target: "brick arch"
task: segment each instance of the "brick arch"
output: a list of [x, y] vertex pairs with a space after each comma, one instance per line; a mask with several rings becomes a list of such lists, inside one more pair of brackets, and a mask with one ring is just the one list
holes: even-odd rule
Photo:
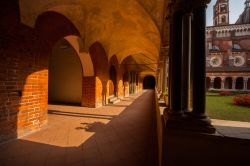
[[117, 88], [118, 90], [117, 85], [117, 71], [115, 66], [114, 65], [110, 65], [109, 70], [109, 96], [117, 96]]
[[75, 50], [80, 58], [83, 70], [83, 75], [86, 76], [93, 76], [94, 74], [93, 64], [89, 54], [84, 52], [83, 51], [83, 42], [80, 36], [80, 34], [76, 27], [74, 25], [68, 18], [61, 14], [56, 12], [50, 11], [43, 13], [37, 17], [35, 24], [35, 29], [39, 38], [47, 42], [50, 47], [51, 52], [53, 47], [60, 39], [64, 38], [68, 41]]
[[116, 55], [113, 55], [110, 60], [109, 62], [109, 66], [111, 69], [112, 65], [115, 69], [116, 71], [116, 85], [114, 85], [115, 90], [116, 88], [116, 93], [117, 93], [116, 95], [121, 98], [124, 97], [124, 93], [123, 78], [123, 70], [121, 66], [118, 61], [118, 59]]
[[[80, 34], [78, 30], [71, 21], [65, 16], [59, 13], [51, 11], [50, 11], [40, 14], [37, 18], [35, 24], [35, 30], [37, 33], [39, 38], [40, 38], [48, 43], [51, 54], [54, 46], [57, 42], [64, 38], [73, 47], [79, 58], [81, 64], [82, 76], [83, 77], [90, 76], [94, 76], [94, 73], [93, 64], [89, 54], [83, 51], [83, 42], [81, 38]], [[85, 96], [89, 94], [84, 91], [82, 91], [82, 101]], [[83, 87], [83, 82], [86, 80], [82, 80], [82, 85]], [[81, 102], [82, 106], [86, 106]], [[85, 105], [88, 106], [90, 105]]]
[[83, 52], [83, 43], [82, 39], [78, 36], [77, 36], [69, 35], [71, 36], [67, 36], [63, 38], [68, 41], [73, 48], [74, 48], [78, 55], [81, 62], [82, 67], [83, 71], [83, 76], [94, 76], [94, 69], [93, 65], [92, 60], [89, 53]]
[[113, 65], [118, 72], [120, 70], [120, 66], [116, 55], [113, 55], [110, 60], [109, 62], [109, 66]]
[[35, 24], [35, 28], [38, 34], [39, 38], [40, 38], [46, 41], [50, 44], [51, 47], [59, 40], [63, 37], [67, 36], [72, 35], [80, 36], [80, 33], [70, 20], [63, 15], [56, 12], [49, 11], [44, 13], [43, 13], [37, 17]]
[[97, 105], [104, 105], [108, 102], [109, 90], [108, 84], [109, 78], [109, 64], [106, 52], [103, 46], [100, 42], [96, 41], [98, 42], [93, 43], [89, 49], [89, 53], [93, 63], [94, 69], [94, 76], [95, 82], [94, 80], [95, 85], [94, 90], [95, 88], [95, 103], [97, 103]]

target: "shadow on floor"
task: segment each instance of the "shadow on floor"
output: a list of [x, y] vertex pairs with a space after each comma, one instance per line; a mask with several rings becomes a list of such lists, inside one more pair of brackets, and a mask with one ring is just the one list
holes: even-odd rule
[[[155, 153], [156, 149], [156, 130], [153, 125], [154, 121], [153, 116], [154, 112], [154, 108], [152, 100], [154, 100], [154, 91], [148, 91], [138, 98], [121, 113], [117, 116], [88, 114], [69, 112], [63, 112], [55, 110], [48, 111], [51, 115], [61, 115], [57, 117], [65, 116], [65, 118], [69, 116], [74, 117], [101, 118], [112, 120], [107, 123], [93, 121], [92, 123], [87, 123], [83, 120], [75, 130], [89, 133], [93, 133], [94, 134], [78, 146], [67, 147], [67, 145], [57, 146], [52, 145], [48, 142], [56, 138], [47, 138], [47, 144], [45, 139], [39, 143], [30, 141], [23, 139], [18, 139], [0, 146], [0, 166], [10, 166], [21, 165], [26, 166], [30, 165], [43, 166], [71, 165], [78, 166], [88, 165], [93, 166], [98, 165], [103, 166], [107, 165], [108, 166], [152, 166], [156, 165], [156, 157]], [[59, 141], [67, 136], [62, 134], [59, 137], [57, 141]], [[33, 140], [40, 139], [40, 136]], [[67, 139], [70, 139], [72, 136]]]
[[[126, 107], [124, 108], [128, 107], [128, 105], [124, 105], [114, 104], [109, 104], [105, 106], [118, 107]], [[125, 100], [124, 99], [124, 101], [125, 101]]]
[[110, 115], [94, 114], [81, 113], [73, 112], [60, 111], [54, 110], [50, 110], [49, 109], [48, 114], [51, 114], [65, 116], [79, 117], [92, 118], [107, 119], [111, 120], [111, 119], [115, 117], [115, 114], [114, 116]]

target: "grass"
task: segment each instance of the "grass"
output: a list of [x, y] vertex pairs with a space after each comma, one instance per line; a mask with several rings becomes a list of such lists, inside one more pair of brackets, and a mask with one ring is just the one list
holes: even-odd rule
[[206, 111], [210, 118], [215, 119], [228, 120], [237, 121], [250, 122], [250, 108], [248, 107], [238, 106], [233, 104], [232, 101], [233, 96], [220, 96], [216, 93], [207, 93], [206, 100]]

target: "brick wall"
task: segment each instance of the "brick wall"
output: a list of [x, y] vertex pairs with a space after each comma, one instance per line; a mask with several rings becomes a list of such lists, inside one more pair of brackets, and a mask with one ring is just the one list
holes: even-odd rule
[[95, 97], [96, 99], [95, 90], [96, 79], [93, 75], [92, 77], [83, 77], [82, 96], [82, 106], [87, 107], [95, 107]]
[[19, 23], [8, 22], [2, 27], [0, 37], [1, 38], [0, 51], [1, 60], [0, 63], [0, 142], [10, 139], [22, 136], [30, 132], [39, 129], [47, 123], [47, 109], [48, 65], [48, 54], [47, 45], [38, 39], [36, 32], [32, 29]]
[[121, 79], [119, 79], [118, 86], [118, 96], [119, 98], [123, 98], [124, 96], [124, 89], [123, 80]]
[[129, 82], [124, 82], [124, 96], [127, 97], [129, 96]]
[[94, 66], [95, 78], [95, 87], [95, 97], [93, 102], [95, 103], [95, 107], [98, 106], [105, 105], [106, 103], [105, 99], [108, 94], [108, 82], [109, 76], [108, 61], [106, 53], [101, 43], [97, 42], [96, 42], [89, 48], [89, 52]]
[[[117, 98], [118, 97], [122, 98], [124, 96], [123, 91], [123, 82], [122, 73], [122, 69], [118, 62], [116, 55], [115, 55], [110, 59], [110, 63], [109, 65], [110, 67], [113, 66], [115, 67], [116, 73], [116, 85], [112, 85], [112, 82], [110, 85], [110, 90], [114, 91], [114, 88], [116, 88], [117, 92], [116, 96], [117, 94]], [[111, 92], [110, 91], [110, 95], [112, 95], [115, 93]]]
[[[123, 97], [124, 95], [123, 83], [122, 78], [122, 71], [115, 56], [112, 57], [109, 64], [108, 59], [105, 50], [101, 44], [102, 43], [96, 42], [90, 47], [89, 51], [93, 62], [96, 80], [95, 87], [94, 86], [95, 92], [95, 98], [93, 102], [95, 103], [95, 107], [101, 106], [107, 104], [109, 96], [113, 95], [115, 86], [116, 86], [117, 90], [117, 93], [118, 97]], [[115, 67], [117, 80], [116, 79], [117, 85], [114, 85], [112, 81], [110, 80], [109, 71], [112, 64]]]

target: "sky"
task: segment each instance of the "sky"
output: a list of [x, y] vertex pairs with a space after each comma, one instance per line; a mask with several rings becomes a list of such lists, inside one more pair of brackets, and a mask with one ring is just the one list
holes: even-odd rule
[[[229, 5], [230, 11], [229, 16], [230, 24], [234, 24], [237, 20], [239, 16], [244, 10], [245, 5], [244, 4], [245, 0], [229, 0]], [[207, 11], [207, 26], [212, 26], [213, 24], [213, 7], [216, 2], [216, 0], [211, 0], [211, 2], [208, 6]]]

